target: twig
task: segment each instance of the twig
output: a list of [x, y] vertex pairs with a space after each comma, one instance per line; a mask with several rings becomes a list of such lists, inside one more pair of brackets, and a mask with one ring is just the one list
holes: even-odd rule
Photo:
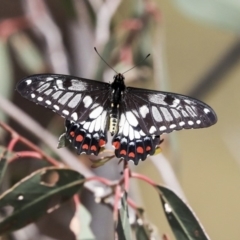
[[45, 38], [47, 47], [47, 55], [49, 58], [53, 72], [66, 74], [69, 72], [68, 63], [65, 50], [62, 39], [61, 33], [59, 29], [52, 19], [50, 14], [43, 0], [34, 0], [36, 1], [28, 0], [24, 0], [23, 3], [26, 12], [26, 16], [28, 17], [30, 21], [43, 37]]
[[46, 154], [39, 148], [35, 145], [25, 138], [21, 136], [9, 126], [6, 124], [0, 121], [0, 126], [5, 130], [9, 132], [14, 138], [10, 142], [10, 147], [8, 144], [8, 150], [13, 150], [13, 148], [18, 141], [21, 142], [30, 148], [37, 152], [50, 163], [55, 166], [59, 166], [60, 165], [59, 162], [54, 159]]

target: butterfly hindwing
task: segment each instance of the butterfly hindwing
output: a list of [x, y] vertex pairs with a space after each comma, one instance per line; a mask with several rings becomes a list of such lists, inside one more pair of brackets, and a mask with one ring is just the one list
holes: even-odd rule
[[66, 133], [66, 137], [72, 144], [76, 149], [78, 154], [80, 154], [84, 153], [88, 155], [92, 154], [94, 155], [98, 155], [101, 147], [103, 147], [107, 141], [107, 130], [106, 126], [107, 120], [107, 116], [104, 112], [97, 118], [100, 118], [100, 125], [93, 121], [91, 123], [88, 127], [85, 126], [86, 122], [84, 123], [76, 123], [72, 121], [67, 120], [65, 121]]
[[215, 112], [206, 104], [200, 101], [193, 98], [178, 94], [172, 93], [155, 91], [143, 89], [135, 88], [128, 87], [124, 96], [123, 100], [123, 104], [125, 107], [125, 112], [131, 112], [133, 116], [131, 121], [136, 123], [136, 127], [141, 130], [146, 134], [155, 135], [160, 135], [164, 133], [169, 133], [175, 130], [187, 129], [196, 128], [194, 129], [208, 127], [216, 123], [217, 119]]
[[65, 118], [76, 122], [80, 122], [85, 120], [89, 117], [93, 117], [102, 110], [102, 106], [108, 101], [110, 88], [109, 84], [96, 81], [66, 75], [52, 74], [41, 74], [37, 75], [33, 75], [19, 82], [17, 89], [21, 95], [29, 100], [46, 107], [56, 112]]

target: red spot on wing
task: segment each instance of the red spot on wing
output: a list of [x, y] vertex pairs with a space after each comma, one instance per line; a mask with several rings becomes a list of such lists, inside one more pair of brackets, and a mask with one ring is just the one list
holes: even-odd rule
[[106, 141], [102, 139], [100, 139], [99, 144], [100, 147], [103, 147], [106, 143]]
[[73, 131], [71, 131], [70, 134], [71, 137], [75, 137], [75, 132]]
[[114, 143], [113, 141], [113, 147], [114, 145], [115, 149], [119, 149], [120, 145], [120, 142], [119, 141], [115, 141]]
[[97, 149], [95, 145], [94, 145], [92, 146], [91, 147], [92, 152], [93, 151], [97, 151]]
[[85, 143], [82, 147], [82, 149], [88, 149], [90, 147], [86, 144]]
[[121, 150], [120, 153], [122, 155], [126, 155], [126, 150]]
[[137, 153], [143, 154], [144, 151], [142, 147], [137, 147]]
[[136, 155], [132, 152], [131, 152], [127, 155], [130, 157], [134, 158], [135, 156]]
[[82, 135], [78, 135], [76, 138], [77, 143], [78, 142], [82, 142], [83, 138], [83, 136]]
[[150, 151], [151, 149], [150, 145], [149, 147], [148, 145], [146, 148], [146, 151]]

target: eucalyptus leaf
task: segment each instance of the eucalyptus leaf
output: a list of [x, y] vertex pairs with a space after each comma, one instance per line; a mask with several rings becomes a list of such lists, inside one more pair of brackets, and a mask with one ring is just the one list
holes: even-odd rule
[[175, 236], [177, 240], [209, 240], [209, 238], [198, 220], [193, 212], [188, 205], [181, 200], [173, 191], [165, 187], [161, 186], [156, 186], [156, 188], [159, 193], [163, 208], [164, 211], [170, 226], [172, 229]]
[[0, 197], [0, 208], [11, 206], [13, 208], [13, 212], [0, 223], [0, 234], [21, 228], [30, 223], [37, 220], [39, 218], [44, 214], [49, 213], [56, 209], [62, 203], [69, 199], [83, 187], [84, 177], [79, 172], [66, 168], [49, 167], [38, 170], [26, 177], [5, 192]]
[[63, 148], [69, 145], [70, 145], [70, 144], [67, 138], [66, 137], [66, 133], [63, 133], [59, 138], [57, 148], [60, 149], [58, 148]]
[[127, 197], [127, 193], [125, 192], [121, 200], [121, 208], [119, 209], [118, 218], [117, 229], [118, 239], [125, 240], [131, 240], [132, 238], [131, 228], [130, 226], [128, 212]]
[[7, 157], [8, 153], [7, 149], [4, 149], [6, 148], [0, 146], [0, 184], [2, 184], [2, 181], [6, 171], [7, 167]]

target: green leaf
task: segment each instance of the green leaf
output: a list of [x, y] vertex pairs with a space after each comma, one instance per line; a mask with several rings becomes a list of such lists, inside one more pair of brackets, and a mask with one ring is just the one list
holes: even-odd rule
[[196, 0], [195, 1], [189, 0], [173, 0], [173, 3], [182, 11], [193, 18], [212, 24], [216, 25], [219, 27], [227, 29], [235, 32], [238, 34], [240, 31], [240, 1], [238, 0]]
[[80, 227], [79, 225], [80, 232], [79, 236], [76, 238], [79, 240], [84, 240], [89, 239], [87, 240], [92, 240], [96, 239], [92, 232], [91, 228], [90, 227], [91, 220], [91, 216], [88, 210], [87, 210], [82, 204], [78, 206], [77, 215], [80, 221]]
[[193, 212], [173, 191], [165, 187], [161, 186], [156, 186], [157, 191], [158, 190], [164, 211], [168, 221], [170, 225], [177, 240], [209, 240], [209, 238], [205, 232], [203, 228]]
[[48, 167], [39, 170], [26, 177], [5, 192], [0, 197], [0, 208], [7, 206], [13, 207], [13, 211], [11, 215], [5, 218], [0, 224], [0, 234], [18, 229], [38, 219], [44, 214], [52, 212], [55, 209], [60, 206], [60, 204], [69, 199], [83, 187], [84, 177], [76, 171], [70, 169], [53, 167]]
[[7, 156], [9, 155], [7, 149], [1, 146], [0, 147], [0, 184], [1, 184], [7, 168], [7, 162], [8, 164], [7, 159], [8, 159]]
[[63, 148], [69, 145], [69, 142], [67, 138], [66, 137], [66, 133], [63, 133], [59, 138], [57, 148], [60, 149], [58, 148]]
[[127, 198], [127, 194], [125, 191], [124, 195], [121, 200], [121, 207], [119, 210], [118, 214], [118, 218], [117, 229], [118, 239], [125, 240], [130, 240], [132, 239], [130, 223], [129, 222], [128, 211]]
[[12, 35], [9, 40], [12, 47], [14, 51], [20, 66], [28, 72], [31, 73], [36, 73], [43, 72], [46, 68], [46, 66], [45, 61], [40, 51], [30, 38], [25, 34], [20, 32], [19, 32]]

